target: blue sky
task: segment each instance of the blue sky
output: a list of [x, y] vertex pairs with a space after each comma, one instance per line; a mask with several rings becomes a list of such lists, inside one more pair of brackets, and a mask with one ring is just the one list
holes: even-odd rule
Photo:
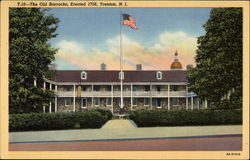
[[[204, 29], [202, 26], [208, 19], [211, 8], [123, 8], [121, 12], [127, 13], [135, 18], [136, 23], [139, 30], [134, 30], [126, 26], [122, 26], [124, 55], [125, 60], [124, 69], [134, 69], [134, 64], [141, 63], [145, 69], [169, 69], [170, 64], [173, 60], [173, 54], [177, 48], [179, 57], [184, 66], [188, 64], [194, 64], [194, 60], [196, 45], [196, 38], [204, 34]], [[59, 69], [99, 69], [100, 63], [106, 63], [109, 69], [119, 69], [119, 41], [120, 17], [121, 8], [55, 8], [48, 11], [60, 19], [59, 27], [57, 31], [59, 35], [55, 38], [51, 40], [52, 47], [59, 49], [55, 59]]]

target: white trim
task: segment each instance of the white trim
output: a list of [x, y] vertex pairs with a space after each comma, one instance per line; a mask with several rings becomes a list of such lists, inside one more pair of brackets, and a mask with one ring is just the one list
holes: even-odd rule
[[[186, 105], [186, 109], [187, 111], [189, 107], [188, 104], [188, 96], [186, 96]], [[188, 86], [186, 86], [186, 95], [188, 94]]]
[[133, 109], [133, 85], [131, 83], [130, 88], [130, 106], [131, 104], [130, 108], [131, 112]]
[[[50, 102], [49, 109], [49, 113], [53, 112], [52, 111], [52, 102]], [[52, 84], [50, 82], [50, 90], [52, 90]]]
[[111, 106], [112, 113], [114, 113], [113, 102], [113, 85], [111, 85], [111, 104], [112, 108]]
[[152, 103], [152, 84], [150, 84], [150, 108], [151, 110], [153, 106]]
[[[43, 88], [45, 93], [46, 87], [46, 82], [44, 80], [43, 84]], [[45, 109], [45, 105], [43, 105], [43, 112], [44, 114], [46, 110]]]
[[[82, 71], [80, 77], [81, 75], [81, 79], [87, 79], [87, 73], [84, 71]], [[84, 78], [83, 76], [84, 74]]]
[[76, 90], [76, 88], [74, 84], [73, 87], [73, 112], [77, 111], [76, 110], [75, 101], [75, 99], [76, 95], [75, 97], [76, 92], [75, 94]]
[[91, 84], [91, 88], [92, 96], [92, 109], [94, 106], [94, 98], [93, 95], [94, 97], [93, 92], [93, 84]]
[[162, 72], [161, 71], [157, 71], [156, 76], [157, 79], [162, 79]]
[[168, 83], [168, 110], [170, 110], [170, 85]]
[[[58, 98], [56, 94], [55, 101], [55, 112], [57, 112], [57, 98]], [[57, 85], [55, 85], [55, 92], [57, 92]]]
[[[87, 98], [81, 98], [81, 108], [87, 108], [87, 102]], [[83, 106], [83, 99], [85, 99], [86, 101], [86, 106]]]

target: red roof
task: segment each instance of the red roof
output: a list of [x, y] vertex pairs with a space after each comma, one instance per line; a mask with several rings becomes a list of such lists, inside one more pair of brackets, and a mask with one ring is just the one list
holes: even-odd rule
[[[104, 71], [98, 70], [84, 70], [87, 74], [87, 79], [81, 79], [80, 75], [81, 75], [82, 70], [57, 70], [53, 79], [57, 82], [120, 82], [119, 75], [120, 70], [108, 70]], [[173, 70], [161, 71], [162, 73], [162, 79], [157, 79], [156, 76], [157, 71], [137, 71], [128, 70], [124, 71], [124, 77], [125, 75], [123, 82], [187, 82], [187, 71], [181, 70]]]

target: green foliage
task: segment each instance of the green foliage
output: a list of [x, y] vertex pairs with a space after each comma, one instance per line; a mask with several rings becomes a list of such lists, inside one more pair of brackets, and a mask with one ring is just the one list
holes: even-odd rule
[[110, 120], [111, 119], [113, 115], [111, 111], [110, 110], [98, 109], [94, 109], [91, 111], [97, 111], [101, 113], [101, 114], [105, 116]]
[[130, 115], [130, 119], [131, 119], [140, 127], [166, 126], [176, 126], [197, 125], [213, 125], [234, 124], [242, 124], [242, 110], [240, 109], [236, 109], [232, 110], [194, 110], [190, 111], [182, 110], [143, 110], [135, 111]]
[[44, 76], [47, 77], [51, 76], [53, 73], [49, 70], [48, 65], [54, 60], [54, 56], [57, 50], [50, 47], [49, 40], [56, 36], [55, 31], [56, 31], [59, 20], [51, 15], [46, 14], [46, 10], [42, 10], [38, 8], [10, 8], [9, 14], [10, 18], [9, 25], [9, 42], [10, 46], [9, 59], [9, 99], [10, 113], [21, 113], [36, 112], [41, 111], [43, 105], [47, 105], [53, 96], [53, 93], [49, 91], [44, 91], [33, 86], [34, 78], [36, 76], [39, 85]]
[[204, 26], [206, 33], [205, 35], [198, 38], [198, 45], [197, 54], [195, 60], [198, 65], [189, 72], [188, 78], [190, 85], [190, 90], [194, 91], [202, 100], [206, 99], [211, 102], [219, 103], [222, 97], [227, 94], [233, 87], [238, 95], [233, 95], [241, 99], [242, 97], [242, 31], [242, 8], [215, 8], [211, 11], [209, 19]]
[[25, 131], [44, 130], [52, 130], [67, 129], [88, 128], [99, 128], [110, 119], [109, 116], [109, 112], [104, 111], [100, 110], [99, 111], [95, 110], [92, 110], [84, 112], [68, 113], [37, 113], [15, 114], [10, 114], [9, 121], [9, 127], [10, 131]]

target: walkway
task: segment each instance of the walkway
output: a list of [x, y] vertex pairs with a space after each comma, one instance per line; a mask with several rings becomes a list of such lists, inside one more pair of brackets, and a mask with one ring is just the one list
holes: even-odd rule
[[10, 140], [9, 138], [11, 144], [22, 143], [30, 143], [53, 142], [67, 142], [102, 141], [107, 140], [111, 141], [122, 140], [133, 140], [152, 139], [150, 140], [159, 139], [184, 138], [191, 137], [197, 137], [201, 136], [206, 137], [212, 135], [240, 135], [242, 132], [242, 125], [235, 125], [213, 126], [196, 126], [174, 127], [153, 127], [137, 128], [135, 124], [128, 120], [110, 120], [100, 129], [77, 129], [73, 130], [41, 131], [16, 132], [11, 132], [10, 135]]

